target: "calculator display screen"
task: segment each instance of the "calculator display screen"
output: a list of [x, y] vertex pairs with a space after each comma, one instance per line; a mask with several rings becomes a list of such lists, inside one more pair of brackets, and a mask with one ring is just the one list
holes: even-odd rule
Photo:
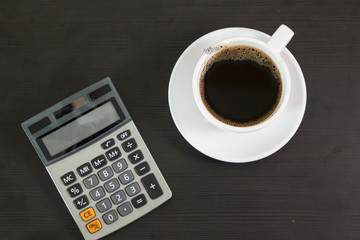
[[115, 123], [120, 121], [121, 119], [117, 111], [112, 102], [113, 101], [109, 101], [97, 107], [75, 119], [69, 122], [52, 132], [42, 137], [41, 140], [45, 147], [51, 157], [53, 157], [59, 154], [72, 147], [76, 147], [80, 143], [84, 143], [84, 140], [88, 139], [95, 134], [100, 132]]

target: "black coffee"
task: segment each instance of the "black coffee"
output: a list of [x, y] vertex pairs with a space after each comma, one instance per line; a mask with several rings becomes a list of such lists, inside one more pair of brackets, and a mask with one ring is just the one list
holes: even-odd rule
[[258, 49], [242, 45], [235, 45], [237, 46], [224, 47], [213, 55], [205, 65], [200, 78], [200, 92], [203, 102], [210, 113], [219, 120], [229, 125], [236, 126], [253, 126], [267, 119], [275, 110], [280, 100], [282, 89], [281, 75], [275, 64], [267, 54]]

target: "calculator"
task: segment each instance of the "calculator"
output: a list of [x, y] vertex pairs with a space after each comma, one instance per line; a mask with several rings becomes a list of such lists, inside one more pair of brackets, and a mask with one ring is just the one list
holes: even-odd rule
[[22, 123], [24, 130], [48, 172], [67, 207], [85, 239], [90, 240], [98, 239], [115, 231], [134, 221], [157, 207], [172, 197], [171, 191], [115, 88], [110, 78], [105, 78], [56, 104]]

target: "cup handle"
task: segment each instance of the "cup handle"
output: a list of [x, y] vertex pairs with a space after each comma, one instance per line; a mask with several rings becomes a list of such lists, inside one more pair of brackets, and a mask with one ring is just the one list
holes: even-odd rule
[[293, 37], [294, 33], [290, 28], [283, 24], [274, 32], [274, 33], [271, 37], [267, 43], [269, 46], [271, 48], [276, 51], [276, 52], [281, 53], [282, 51]]

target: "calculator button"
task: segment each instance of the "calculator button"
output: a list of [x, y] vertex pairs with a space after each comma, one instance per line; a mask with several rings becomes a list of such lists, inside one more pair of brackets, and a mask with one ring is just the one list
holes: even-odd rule
[[102, 143], [101, 146], [104, 150], [109, 148], [113, 146], [115, 144], [115, 140], [112, 138], [110, 139], [109, 139]]
[[112, 161], [120, 157], [121, 155], [120, 149], [118, 147], [114, 147], [116, 148], [113, 148], [110, 150], [106, 152], [106, 155], [109, 160]]
[[103, 169], [98, 172], [98, 176], [99, 176], [102, 181], [103, 179], [103, 181], [108, 179], [112, 177], [113, 176], [113, 172], [110, 166], [107, 167]]
[[85, 207], [89, 204], [89, 202], [88, 198], [84, 195], [78, 198], [73, 201], [77, 209], [81, 209]]
[[121, 190], [117, 192], [112, 195], [111, 194], [111, 199], [114, 204], [116, 204], [116, 205], [121, 203], [126, 200], [126, 196], [123, 190]]
[[162, 195], [163, 193], [163, 192], [159, 184], [156, 179], [154, 174], [150, 174], [141, 179], [141, 181], [142, 183], [145, 188], [151, 199], [154, 199]]
[[138, 150], [132, 153], [128, 156], [129, 161], [134, 164], [139, 162], [144, 159], [143, 152], [142, 154], [141, 150]]
[[101, 221], [100, 223], [99, 219], [97, 219], [91, 222], [86, 225], [87, 228], [90, 233], [94, 233], [98, 231], [102, 228]]
[[124, 174], [119, 175], [120, 182], [125, 185], [126, 184], [130, 182], [134, 179], [134, 177], [131, 171], [129, 170], [123, 173]]
[[133, 183], [127, 187], [126, 186], [125, 190], [130, 197], [134, 196], [135, 195], [141, 191], [139, 184], [136, 182], [134, 183]]
[[90, 164], [91, 163], [86, 163], [77, 168], [77, 171], [81, 177], [83, 177], [91, 173], [92, 172], [92, 168]]
[[131, 201], [135, 208], [139, 208], [143, 206], [147, 203], [147, 200], [144, 194], [141, 194], [137, 196], [132, 199]]
[[117, 138], [121, 141], [123, 141], [124, 140], [130, 136], [131, 136], [131, 134], [130, 130], [127, 130], [123, 132], [118, 135]]
[[81, 194], [83, 191], [81, 185], [78, 183], [72, 186], [67, 189], [68, 192], [72, 198], [77, 196]]
[[150, 167], [148, 163], [147, 162], [143, 162], [141, 163], [134, 168], [136, 173], [140, 176], [141, 176], [150, 171]]
[[81, 212], [80, 215], [84, 222], [85, 220], [85, 222], [95, 217], [95, 213], [93, 208], [91, 207], [89, 208], [88, 208]]
[[86, 188], [89, 189], [93, 188], [94, 187], [99, 183], [98, 179], [95, 174], [92, 175], [83, 180], [83, 182]]
[[109, 225], [109, 224], [113, 223], [118, 220], [118, 215], [115, 210], [113, 210], [109, 212], [104, 215], [102, 216], [104, 217], [102, 217], [105, 223]]
[[96, 204], [97, 209], [101, 212], [104, 212], [110, 209], [112, 205], [109, 199], [107, 198], [101, 201]]
[[104, 184], [104, 186], [107, 191], [108, 192], [110, 193], [116, 190], [120, 187], [120, 185], [117, 179], [115, 178], [111, 180]]
[[91, 161], [92, 166], [96, 169], [102, 168], [102, 167], [106, 165], [107, 161], [104, 155], [101, 155], [97, 157], [92, 160]]
[[95, 189], [89, 192], [90, 195], [93, 200], [96, 201], [100, 199], [105, 196], [105, 192], [103, 188], [104, 187], [99, 186], [101, 187], [98, 187]]
[[132, 138], [130, 139], [125, 142], [121, 144], [123, 149], [124, 149], [125, 152], [129, 152], [137, 148], [137, 144], [134, 138]]
[[121, 216], [125, 216], [129, 214], [133, 211], [133, 209], [130, 203], [128, 202], [127, 202], [123, 204], [117, 208], [117, 210]]
[[125, 160], [123, 159], [122, 159], [118, 161], [113, 164], [112, 165], [113, 168], [116, 173], [119, 173], [126, 169], [128, 166]]
[[75, 182], [76, 181], [76, 177], [73, 171], [71, 171], [65, 174], [66, 175], [61, 176], [61, 179], [65, 186], [69, 185]]

